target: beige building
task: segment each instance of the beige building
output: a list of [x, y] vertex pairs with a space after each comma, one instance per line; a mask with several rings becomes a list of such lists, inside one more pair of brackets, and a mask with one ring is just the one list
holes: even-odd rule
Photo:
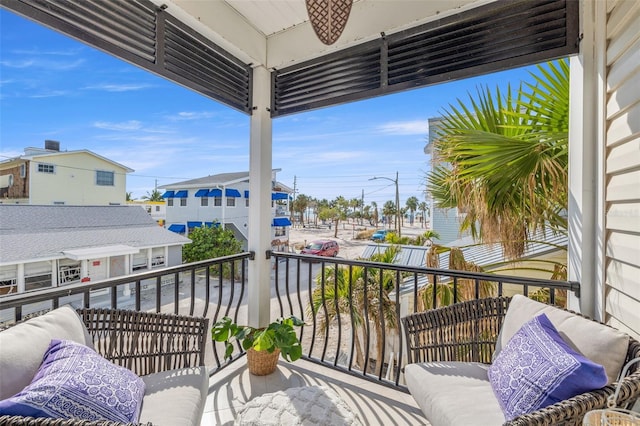
[[0, 162], [0, 203], [46, 205], [120, 205], [126, 203], [126, 174], [134, 171], [132, 169], [110, 160], [88, 150], [60, 151], [59, 141], [45, 141], [45, 148], [26, 148], [24, 155]]

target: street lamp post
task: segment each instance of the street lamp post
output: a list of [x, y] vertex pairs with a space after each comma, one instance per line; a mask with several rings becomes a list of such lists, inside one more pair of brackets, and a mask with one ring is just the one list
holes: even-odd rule
[[368, 180], [373, 180], [382, 179], [389, 180], [395, 184], [396, 196], [396, 207], [395, 228], [397, 232], [398, 237], [401, 238], [401, 223], [400, 219], [401, 211], [399, 199], [398, 171], [396, 172], [396, 176], [395, 180], [387, 177], [374, 177]]

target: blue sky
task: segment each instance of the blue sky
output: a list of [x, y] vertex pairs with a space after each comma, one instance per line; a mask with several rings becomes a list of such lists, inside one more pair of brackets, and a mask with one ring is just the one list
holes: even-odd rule
[[[137, 198], [162, 185], [224, 172], [247, 171], [249, 167], [249, 117], [232, 109], [0, 8], [0, 160], [21, 155], [25, 147], [43, 147], [45, 139], [58, 140], [62, 150], [87, 149], [136, 170], [127, 175], [127, 190]], [[458, 98], [465, 99], [481, 85], [504, 88], [509, 81], [514, 88], [523, 80], [530, 81], [530, 67], [435, 86], [275, 119], [273, 123], [273, 167], [282, 169], [277, 179], [292, 188], [295, 182], [298, 193], [331, 200], [340, 195], [348, 199], [364, 197], [365, 205], [375, 201], [380, 206], [396, 196], [393, 182], [369, 179], [375, 176], [394, 178], [398, 170], [401, 206], [410, 195], [424, 201], [425, 177], [429, 169], [429, 159], [423, 151], [428, 135], [428, 119], [439, 115]]]

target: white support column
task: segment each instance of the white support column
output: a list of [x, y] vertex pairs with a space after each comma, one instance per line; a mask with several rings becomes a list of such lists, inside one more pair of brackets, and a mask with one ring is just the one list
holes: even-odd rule
[[272, 219], [271, 208], [272, 148], [272, 122], [269, 111], [270, 105], [270, 97], [271, 79], [269, 71], [263, 67], [258, 67], [253, 70], [253, 113], [250, 120], [250, 186], [249, 227], [248, 250], [255, 252], [255, 260], [249, 261], [248, 272], [248, 321], [250, 326], [257, 327], [269, 325], [270, 319], [270, 288], [271, 284], [270, 273], [270, 261], [266, 257], [266, 253], [270, 248], [271, 223]]
[[19, 263], [17, 266], [16, 276], [17, 290], [18, 293], [22, 293], [26, 291], [25, 276], [25, 270], [24, 263]]
[[569, 297], [569, 308], [599, 320], [603, 318], [602, 308], [604, 263], [604, 217], [603, 180], [597, 178], [603, 175], [604, 111], [604, 83], [605, 69], [603, 44], [605, 24], [602, 20], [606, 15], [604, 2], [589, 0], [583, 0], [581, 10], [581, 30], [583, 37], [580, 48], [580, 55], [570, 58], [570, 105], [569, 138], [569, 189], [568, 224], [569, 232], [568, 279], [581, 282], [581, 298]]

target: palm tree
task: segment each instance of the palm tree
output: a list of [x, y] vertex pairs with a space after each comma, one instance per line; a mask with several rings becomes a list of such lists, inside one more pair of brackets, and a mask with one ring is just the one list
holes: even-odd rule
[[299, 213], [301, 222], [305, 223], [304, 222], [304, 213], [310, 205], [311, 201], [311, 197], [303, 194], [299, 194], [293, 202], [292, 205], [292, 211]]
[[384, 217], [385, 217], [387, 224], [390, 224], [390, 218], [393, 216], [397, 216], [397, 211], [395, 203], [392, 201], [386, 201], [383, 206], [382, 211]]
[[502, 244], [507, 257], [516, 258], [522, 256], [527, 236], [534, 230], [548, 226], [558, 232], [566, 232], [567, 225], [565, 215], [567, 204], [569, 67], [566, 59], [538, 67], [539, 75], [532, 74], [536, 85], [527, 84], [514, 96], [509, 86], [504, 97], [498, 88], [494, 97], [490, 89], [478, 90], [477, 99], [470, 97], [469, 107], [460, 100], [445, 114], [434, 144], [434, 155], [444, 163], [435, 167], [428, 179], [428, 188], [440, 208], [456, 207], [466, 215], [461, 225], [461, 229], [469, 229], [474, 237], [488, 243], [497, 242]]
[[379, 221], [378, 210], [377, 202], [373, 201], [371, 203], [371, 208], [373, 212], [372, 214], [373, 216], [372, 218], [374, 223], [372, 224], [375, 226], [377, 226]]
[[410, 218], [410, 224], [413, 225], [414, 216], [414, 212], [418, 209], [419, 200], [414, 196], [410, 196], [406, 201], [406, 206], [409, 210], [411, 215]]
[[154, 202], [158, 202], [163, 201], [162, 194], [159, 190], [155, 189], [151, 192], [147, 191], [147, 194], [141, 197], [144, 200], [146, 200]]
[[126, 192], [126, 199], [127, 203], [129, 201], [133, 201], [133, 199], [132, 192]]
[[[387, 270], [380, 274], [377, 268], [372, 269], [359, 266], [339, 266], [325, 268], [324, 285], [322, 281], [322, 275], [316, 276], [316, 286], [312, 294], [312, 302], [308, 308], [312, 316], [321, 315], [321, 327], [317, 332], [325, 332], [330, 322], [334, 321], [340, 315], [350, 316], [353, 326], [354, 342], [356, 350], [356, 364], [364, 369], [364, 350], [362, 346], [366, 342], [361, 336], [366, 335], [367, 322], [373, 325], [376, 336], [376, 346], [377, 358], [375, 374], [380, 374], [383, 367], [383, 318], [386, 329], [395, 329], [397, 321], [395, 305], [388, 296], [389, 292], [396, 288], [396, 276], [395, 272]], [[391, 246], [385, 252], [373, 255], [370, 260], [375, 262], [392, 263], [400, 247]]]
[[426, 202], [424, 201], [423, 201], [419, 203], [417, 207], [422, 214], [422, 227], [426, 227], [426, 216], [428, 211], [430, 215], [430, 210]]

